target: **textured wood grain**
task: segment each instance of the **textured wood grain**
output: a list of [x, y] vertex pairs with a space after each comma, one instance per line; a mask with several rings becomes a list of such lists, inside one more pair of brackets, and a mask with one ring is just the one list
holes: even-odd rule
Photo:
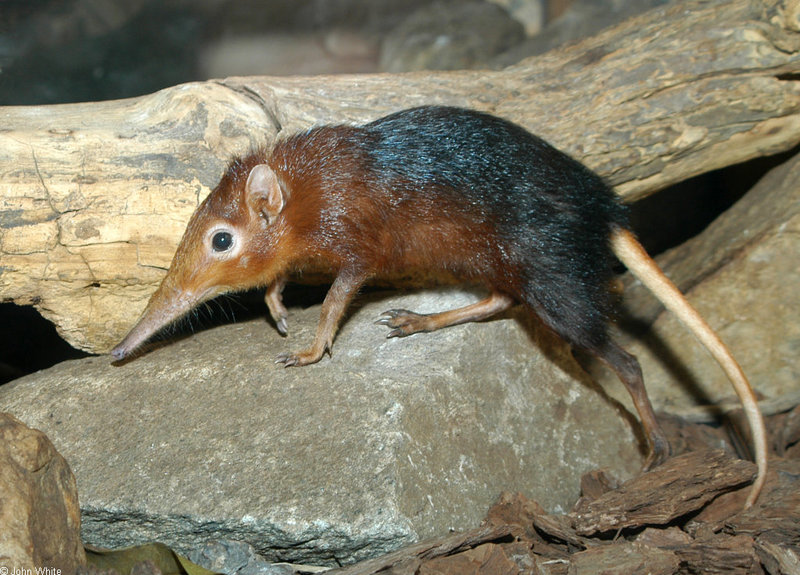
[[503, 538], [510, 534], [511, 530], [510, 526], [496, 526], [494, 527], [480, 527], [464, 533], [455, 534], [417, 543], [380, 557], [364, 561], [355, 565], [329, 571], [333, 575], [370, 575], [374, 573], [392, 573], [414, 575], [423, 561], [429, 561], [459, 553], [479, 546], [484, 543]]
[[755, 475], [755, 467], [750, 461], [736, 460], [721, 450], [692, 452], [673, 458], [651, 471], [638, 476], [614, 490], [593, 501], [580, 504], [573, 513], [575, 530], [581, 535], [588, 535], [642, 525], [665, 525], [677, 518], [698, 510], [721, 493], [725, 493], [752, 481]]
[[800, 141], [800, 10], [796, 2], [719, 1], [685, 2], [657, 9], [575, 45], [537, 57], [500, 72], [436, 72], [411, 74], [289, 78], [237, 78], [178, 86], [148, 96], [122, 101], [42, 107], [0, 108], [0, 300], [35, 305], [71, 344], [88, 351], [105, 352], [130, 327], [165, 272], [190, 213], [216, 182], [230, 156], [273, 141], [275, 137], [316, 123], [364, 121], [399, 108], [426, 103], [444, 103], [484, 109], [518, 122], [589, 164], [632, 200], [698, 173], [791, 148]]

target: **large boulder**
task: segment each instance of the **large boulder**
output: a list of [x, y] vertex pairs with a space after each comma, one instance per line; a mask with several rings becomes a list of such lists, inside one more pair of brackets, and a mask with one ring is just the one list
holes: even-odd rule
[[329, 564], [351, 562], [389, 550], [416, 539], [479, 523], [487, 506], [504, 490], [524, 491], [553, 511], [563, 511], [578, 497], [580, 474], [599, 466], [610, 467], [618, 476], [629, 477], [639, 469], [641, 459], [629, 416], [597, 391], [561, 345], [516, 316], [399, 339], [386, 339], [386, 328], [373, 322], [385, 309], [399, 307], [428, 311], [461, 305], [477, 296], [465, 292], [442, 290], [388, 297], [377, 293], [361, 299], [336, 339], [333, 356], [305, 368], [285, 369], [272, 364], [277, 353], [309, 345], [318, 319], [319, 307], [291, 310], [289, 339], [282, 339], [266, 321], [259, 320], [213, 328], [161, 347], [118, 367], [105, 356], [67, 362], [0, 387], [0, 407], [47, 432], [73, 464], [81, 491], [85, 541], [112, 548], [156, 539], [185, 552], [211, 538], [247, 541], [268, 558]]

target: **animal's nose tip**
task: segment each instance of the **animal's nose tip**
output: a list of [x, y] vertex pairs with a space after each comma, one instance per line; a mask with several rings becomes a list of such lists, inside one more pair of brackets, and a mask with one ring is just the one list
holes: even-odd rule
[[125, 358], [127, 354], [126, 350], [120, 345], [116, 346], [111, 352], [112, 357], [117, 361], [121, 360]]

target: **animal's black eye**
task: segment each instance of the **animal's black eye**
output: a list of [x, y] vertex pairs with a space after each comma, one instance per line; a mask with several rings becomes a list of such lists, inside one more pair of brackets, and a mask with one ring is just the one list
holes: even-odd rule
[[212, 239], [212, 246], [215, 251], [219, 252], [223, 252], [228, 250], [232, 247], [233, 241], [232, 235], [228, 232], [221, 231], [215, 234]]

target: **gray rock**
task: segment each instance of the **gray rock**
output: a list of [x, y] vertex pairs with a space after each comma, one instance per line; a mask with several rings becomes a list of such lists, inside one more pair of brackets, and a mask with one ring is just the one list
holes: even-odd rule
[[501, 490], [522, 491], [554, 512], [568, 508], [578, 496], [580, 474], [603, 465], [619, 476], [630, 477], [642, 463], [627, 415], [595, 389], [574, 363], [568, 350], [516, 316], [398, 339], [386, 339], [386, 328], [373, 322], [385, 308], [403, 307], [425, 312], [462, 305], [477, 296], [465, 292], [442, 290], [388, 297], [378, 294], [360, 299], [336, 339], [333, 356], [309, 367], [285, 369], [272, 364], [277, 353], [310, 344], [320, 309], [290, 310], [290, 336], [284, 340], [263, 320], [218, 327], [159, 348], [121, 366], [111, 366], [108, 356], [77, 360], [22, 378], [0, 389], [0, 406], [48, 433], [70, 461], [77, 476], [83, 508], [83, 535], [86, 543], [114, 548], [158, 539], [185, 553], [209, 539], [245, 540], [269, 560], [319, 564], [348, 563], [389, 551], [413, 540], [476, 525]]
[[541, 31], [512, 46], [505, 52], [495, 57], [491, 63], [493, 67], [501, 68], [515, 64], [526, 58], [543, 53], [561, 46], [598, 33], [602, 30], [618, 24], [627, 19], [668, 2], [668, 0], [577, 0], [571, 2], [563, 14], [547, 24]]
[[227, 575], [292, 575], [295, 571], [287, 565], [278, 565], [269, 563], [257, 555], [253, 547], [245, 542], [226, 540], [208, 540], [202, 549], [193, 550], [189, 555], [189, 559], [194, 563], [216, 573], [223, 573]]
[[481, 1], [451, 1], [434, 2], [411, 12], [398, 26], [386, 35], [381, 47], [379, 70], [387, 72], [398, 72], [424, 70], [452, 70], [486, 68], [493, 58], [523, 40], [525, 36], [523, 25], [514, 19], [501, 7]]

